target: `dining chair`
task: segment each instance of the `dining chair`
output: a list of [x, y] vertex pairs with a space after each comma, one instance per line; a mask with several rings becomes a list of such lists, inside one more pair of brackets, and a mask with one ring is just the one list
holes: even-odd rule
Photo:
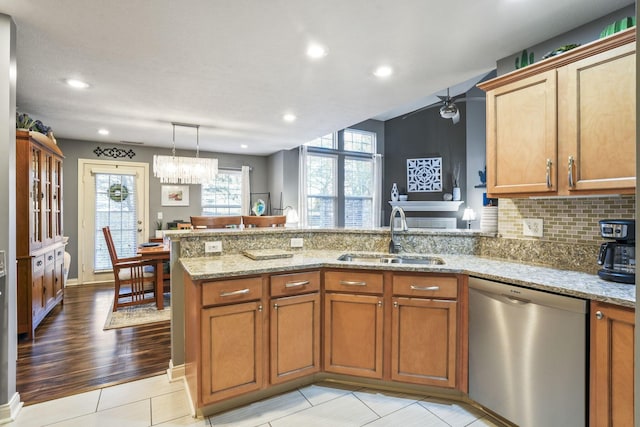
[[239, 227], [242, 222], [242, 217], [238, 215], [239, 216], [191, 216], [191, 225], [195, 228], [225, 228], [230, 226], [234, 226]]
[[276, 216], [243, 216], [242, 220], [245, 227], [284, 227], [286, 222], [286, 215], [278, 215]]
[[116, 312], [118, 308], [155, 302], [155, 260], [144, 260], [138, 256], [134, 257], [118, 258], [117, 252], [114, 243], [109, 227], [103, 227], [103, 232], [111, 260], [114, 276], [114, 295], [113, 312]]
[[178, 223], [177, 225], [177, 229], [182, 230], [188, 229], [192, 229], [193, 227], [191, 223]]

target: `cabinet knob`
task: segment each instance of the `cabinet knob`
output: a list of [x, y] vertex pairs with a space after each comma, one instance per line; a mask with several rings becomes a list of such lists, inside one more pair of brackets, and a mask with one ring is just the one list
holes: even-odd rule
[[278, 304], [274, 304], [274, 306], [273, 306], [275, 310], [278, 310]]
[[399, 305], [397, 301], [393, 301], [395, 302], [393, 304], [394, 308], [398, 308]]
[[600, 311], [596, 311], [595, 315], [596, 317], [596, 319], [600, 320], [604, 318], [604, 314]]
[[379, 300], [377, 304], [379, 307], [382, 307], [383, 304], [381, 300]]

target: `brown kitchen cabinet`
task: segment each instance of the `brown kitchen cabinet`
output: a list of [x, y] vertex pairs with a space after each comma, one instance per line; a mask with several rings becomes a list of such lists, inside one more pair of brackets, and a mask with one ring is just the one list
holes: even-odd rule
[[591, 335], [590, 348], [590, 425], [600, 427], [634, 425], [634, 341], [635, 309], [623, 307], [595, 301], [591, 301], [590, 320]]
[[270, 315], [270, 384], [277, 384], [316, 373], [320, 371], [320, 323], [321, 316], [320, 291], [320, 271], [314, 271], [275, 275], [270, 277], [271, 310]]
[[487, 193], [493, 197], [526, 197], [534, 195], [629, 194], [635, 192], [635, 28], [588, 44], [478, 85], [482, 89], [486, 91], [487, 135]]
[[187, 303], [185, 311], [185, 368], [187, 380], [192, 398], [198, 407], [213, 403], [263, 388], [265, 383], [264, 366], [263, 362], [266, 354], [265, 331], [267, 320], [263, 304], [263, 277], [254, 277], [226, 280], [193, 282], [185, 273], [185, 299]]
[[325, 286], [324, 309], [324, 370], [328, 372], [380, 379], [383, 377], [383, 333], [384, 321], [383, 298], [383, 274], [345, 270], [343, 271], [326, 271], [324, 277]]
[[458, 279], [454, 276], [414, 275], [394, 274], [393, 283], [391, 346], [391, 380], [452, 388], [457, 386], [457, 374], [459, 357], [458, 352]]
[[32, 337], [35, 329], [44, 318], [58, 303], [62, 303], [64, 290], [64, 270], [63, 215], [63, 154], [54, 141], [41, 133], [16, 130], [16, 250], [17, 272], [17, 332]]

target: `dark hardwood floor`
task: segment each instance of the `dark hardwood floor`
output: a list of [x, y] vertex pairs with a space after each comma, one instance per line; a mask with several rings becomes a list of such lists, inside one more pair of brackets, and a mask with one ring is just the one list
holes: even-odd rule
[[103, 327], [113, 296], [113, 285], [97, 285], [93, 286], [72, 286], [65, 288], [64, 306], [57, 305], [36, 330], [33, 341], [24, 338], [18, 339], [17, 389], [23, 402], [28, 405], [151, 376], [165, 372], [169, 365], [170, 353], [170, 321], [147, 325], [103, 331]]

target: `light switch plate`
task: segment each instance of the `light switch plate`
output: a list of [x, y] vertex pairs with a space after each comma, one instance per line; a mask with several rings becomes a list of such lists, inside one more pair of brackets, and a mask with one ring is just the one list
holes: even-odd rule
[[163, 214], [160, 210], [158, 213], [157, 211], [157, 218], [158, 220], [162, 220], [163, 218]]
[[302, 248], [304, 244], [303, 239], [304, 238], [291, 238], [290, 244], [291, 248]]
[[222, 252], [222, 242], [220, 241], [213, 241], [211, 242], [205, 242], [205, 253], [218, 253]]
[[543, 219], [539, 218], [540, 219], [526, 218], [523, 221], [523, 236], [539, 237], [543, 237]]

